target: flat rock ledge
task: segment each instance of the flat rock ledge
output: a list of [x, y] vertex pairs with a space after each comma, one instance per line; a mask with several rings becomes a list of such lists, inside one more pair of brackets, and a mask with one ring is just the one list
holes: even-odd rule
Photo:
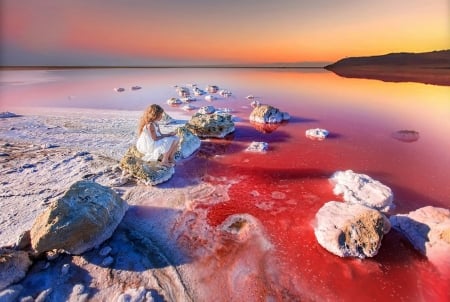
[[128, 207], [127, 203], [125, 202], [111, 189], [91, 181], [78, 181], [71, 186], [64, 196], [57, 200], [45, 211], [37, 217], [30, 231], [31, 243], [33, 251], [39, 254], [49, 251], [56, 250], [62, 250], [70, 254], [78, 255], [99, 245], [110, 237], [122, 219]]
[[289, 114], [286, 112], [281, 112], [279, 109], [269, 105], [257, 105], [253, 110], [250, 115], [249, 120], [252, 122], [264, 124], [270, 123], [268, 124], [279, 123], [289, 120], [290, 118]]
[[194, 134], [201, 138], [223, 138], [227, 135], [235, 131], [235, 125], [232, 119], [232, 114], [213, 112], [215, 113], [209, 114], [205, 114], [197, 113], [193, 115], [186, 125], [186, 128], [190, 130]]
[[424, 255], [432, 262], [442, 269], [450, 273], [450, 210], [448, 209], [430, 206], [426, 206], [405, 214], [391, 215], [390, 220], [392, 227], [404, 235], [418, 251]]
[[318, 242], [323, 248], [336, 255], [342, 257], [354, 257], [363, 258], [375, 256], [378, 252], [384, 234], [388, 233], [390, 229], [390, 222], [383, 214], [378, 211], [359, 204], [351, 204], [335, 201], [329, 201], [317, 212], [314, 230], [315, 235]]
[[122, 158], [119, 165], [122, 170], [128, 174], [134, 177], [147, 185], [152, 185], [152, 186], [168, 181], [172, 177], [175, 172], [174, 167], [166, 167], [161, 165], [157, 162], [148, 162], [142, 160], [143, 154], [139, 152], [134, 145], [130, 147]]
[[343, 194], [343, 198], [347, 203], [364, 205], [373, 208], [382, 212], [387, 212], [394, 208], [393, 201], [393, 194], [391, 189], [380, 182], [371, 178], [369, 175], [355, 173], [351, 170], [347, 170], [345, 171], [338, 171], [333, 174], [329, 180], [335, 184], [333, 191], [335, 195]]

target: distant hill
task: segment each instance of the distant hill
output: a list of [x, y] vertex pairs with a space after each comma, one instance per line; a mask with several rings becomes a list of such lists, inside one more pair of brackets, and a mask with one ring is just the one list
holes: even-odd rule
[[342, 59], [332, 64], [325, 66], [325, 69], [332, 71], [337, 74], [344, 77], [375, 79], [396, 82], [419, 82], [428, 84], [443, 85], [450, 86], [450, 50], [435, 51], [420, 53], [392, 53], [384, 55], [361, 57], [351, 57]]

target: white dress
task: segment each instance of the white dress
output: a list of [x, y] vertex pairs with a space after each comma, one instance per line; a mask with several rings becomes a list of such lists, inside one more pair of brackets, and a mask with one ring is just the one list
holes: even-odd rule
[[[156, 141], [152, 138], [147, 126], [144, 127], [137, 141], [136, 146], [139, 152], [144, 154], [142, 160], [147, 161], [157, 161], [160, 156], [165, 153], [168, 152], [173, 142], [177, 138], [173, 137], [165, 137]], [[158, 137], [161, 135], [155, 126], [155, 130]]]

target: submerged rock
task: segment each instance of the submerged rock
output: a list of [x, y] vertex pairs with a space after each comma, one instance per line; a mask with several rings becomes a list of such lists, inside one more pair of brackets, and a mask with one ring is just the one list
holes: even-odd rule
[[255, 107], [250, 115], [249, 120], [258, 123], [280, 123], [283, 121], [289, 120], [290, 118], [289, 114], [285, 112], [281, 112], [278, 108], [273, 107], [269, 105], [260, 105]]
[[395, 139], [404, 142], [414, 142], [418, 140], [419, 138], [419, 132], [412, 130], [401, 130], [394, 132], [391, 136]]
[[211, 114], [215, 112], [216, 110], [214, 106], [210, 105], [206, 106], [204, 106], [199, 109], [198, 112], [198, 113], [203, 114]]
[[314, 231], [316, 238], [320, 245], [330, 252], [341, 257], [356, 257], [363, 258], [375, 256], [378, 252], [384, 234], [388, 233], [390, 229], [390, 224], [388, 219], [378, 211], [359, 204], [351, 204], [334, 201], [330, 201], [325, 204], [319, 210], [315, 216], [316, 220]]
[[337, 195], [343, 194], [343, 198], [346, 202], [356, 204], [361, 204], [378, 210], [383, 212], [387, 212], [393, 208], [393, 194], [390, 188], [364, 174], [360, 174], [356, 173], [351, 170], [344, 171], [338, 171], [333, 174], [330, 179], [335, 185], [333, 192]]
[[127, 203], [122, 200], [112, 189], [90, 181], [79, 181], [72, 185], [62, 198], [53, 203], [45, 212], [38, 216], [32, 227], [30, 232], [32, 249], [39, 254], [48, 251], [56, 249], [65, 251], [71, 254], [80, 254], [99, 245], [110, 237], [122, 219], [128, 207]]
[[247, 147], [246, 151], [253, 152], [259, 152], [263, 153], [267, 151], [268, 149], [268, 143], [266, 142], [253, 142]]
[[[23, 251], [19, 251], [6, 249], [0, 249], [0, 291], [12, 284], [17, 282], [24, 278], [28, 270], [32, 263], [27, 252]], [[1, 297], [0, 301], [2, 301]]]
[[437, 263], [439, 267], [446, 267], [446, 270], [450, 272], [450, 210], [443, 208], [429, 206], [418, 209], [407, 214], [400, 214], [391, 216], [390, 220], [392, 227], [403, 234], [411, 243], [414, 247], [433, 262]]
[[201, 138], [207, 138], [211, 137], [222, 138], [231, 133], [234, 132], [235, 128], [234, 122], [232, 120], [232, 116], [229, 114], [221, 114], [217, 113], [207, 114], [196, 113], [186, 125], [189, 130]]
[[161, 165], [157, 162], [148, 162], [142, 160], [143, 154], [139, 152], [135, 146], [131, 146], [122, 158], [120, 162], [120, 166], [122, 170], [128, 173], [139, 180], [148, 185], [156, 185], [167, 181], [171, 178], [175, 171], [173, 167], [166, 167]]

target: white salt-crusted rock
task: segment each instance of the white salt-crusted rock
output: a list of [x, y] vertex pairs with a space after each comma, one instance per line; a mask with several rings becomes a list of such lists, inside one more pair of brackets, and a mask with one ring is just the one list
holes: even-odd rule
[[388, 219], [378, 211], [359, 204], [351, 204], [335, 201], [329, 201], [317, 212], [314, 230], [316, 238], [320, 245], [330, 252], [341, 257], [356, 257], [363, 258], [375, 256], [378, 252], [384, 234], [388, 233], [390, 229], [390, 224]]
[[212, 95], [206, 95], [205, 98], [206, 101], [211, 101], [215, 100], [215, 97]]
[[218, 108], [214, 111], [217, 112], [219, 114], [224, 114], [222, 113], [228, 114], [232, 113], [232, 109], [230, 108]]
[[219, 93], [220, 95], [226, 97], [230, 97], [232, 94], [232, 92], [228, 90], [227, 90], [223, 89], [225, 90], [220, 90]]
[[268, 146], [269, 147], [267, 142], [253, 142], [247, 147], [246, 151], [253, 152], [265, 152], [268, 150]]
[[177, 128], [176, 133], [176, 134], [180, 139], [179, 143], [179, 147], [176, 154], [176, 159], [183, 159], [187, 158], [200, 148], [201, 142], [198, 136], [195, 135], [189, 130], [184, 126]]
[[188, 97], [190, 94], [189, 88], [185, 87], [177, 87], [176, 90], [177, 94], [181, 97]]
[[216, 110], [214, 106], [208, 105], [209, 106], [204, 106], [199, 109], [198, 112], [198, 113], [203, 114], [211, 114], [215, 112]]
[[182, 102], [179, 98], [171, 97], [173, 98], [169, 98], [167, 101], [167, 104], [172, 105], [177, 105], [182, 104]]
[[317, 128], [313, 129], [310, 129], [306, 130], [305, 134], [308, 138], [316, 140], [322, 140], [326, 138], [329, 134], [329, 131], [325, 129]]
[[390, 188], [378, 181], [373, 179], [367, 175], [355, 173], [351, 170], [347, 170], [345, 171], [338, 171], [333, 174], [330, 179], [335, 185], [333, 191], [335, 195], [343, 194], [343, 198], [346, 202], [356, 204], [361, 204], [378, 210], [383, 212], [387, 212], [393, 208], [393, 194]]
[[17, 117], [20, 116], [14, 113], [10, 112], [6, 111], [8, 112], [0, 112], [0, 118], [8, 118]]
[[219, 88], [218, 86], [214, 85], [209, 85], [206, 87], [206, 91], [209, 93], [214, 93], [218, 92]]
[[260, 105], [256, 107], [255, 107], [249, 117], [250, 121], [257, 123], [263, 123], [261, 124], [270, 123], [281, 123], [282, 121], [289, 120], [290, 118], [289, 114], [285, 112], [282, 112], [278, 109], [272, 106], [268, 105]]
[[450, 273], [450, 209], [428, 206], [418, 209], [407, 214], [391, 215], [390, 220], [393, 228], [402, 233], [411, 243], [414, 247], [440, 268]]
[[206, 92], [203, 90], [197, 87], [194, 87], [193, 90], [195, 96], [200, 96], [205, 94]]

